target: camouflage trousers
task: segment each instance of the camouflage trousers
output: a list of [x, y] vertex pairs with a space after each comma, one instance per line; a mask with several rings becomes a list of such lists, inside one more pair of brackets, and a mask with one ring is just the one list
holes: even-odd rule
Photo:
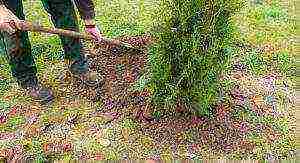
[[[28, 85], [35, 84], [37, 83], [37, 76], [36, 78], [37, 69], [31, 51], [31, 45], [28, 36], [28, 32], [18, 31], [16, 33], [10, 35], [5, 32], [1, 32], [1, 38], [3, 42], [5, 50], [8, 56], [8, 60], [10, 65], [12, 74], [17, 80], [20, 86], [25, 87]], [[51, 15], [51, 19], [55, 27], [70, 30], [79, 31], [78, 23], [76, 17], [74, 6], [71, 0], [42, 0], [45, 10]], [[60, 39], [65, 53], [64, 58], [72, 61], [71, 70], [72, 71], [79, 74], [87, 71], [87, 63], [85, 58], [83, 54], [81, 53], [82, 49], [82, 45], [79, 39], [61, 36], [60, 35]], [[23, 10], [22, 0], [10, 0], [5, 2], [6, 7], [12, 11], [20, 20], [25, 20], [25, 16]]]

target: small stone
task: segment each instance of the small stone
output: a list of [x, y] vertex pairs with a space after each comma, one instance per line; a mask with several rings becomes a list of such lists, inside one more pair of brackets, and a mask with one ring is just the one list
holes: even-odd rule
[[7, 117], [4, 115], [0, 115], [0, 124], [2, 124], [6, 122], [7, 121]]
[[107, 147], [111, 144], [109, 140], [107, 139], [100, 138], [98, 141], [99, 143], [105, 147]]
[[32, 116], [28, 117], [27, 121], [29, 125], [31, 125], [38, 121], [38, 119], [37, 115], [30, 115]]

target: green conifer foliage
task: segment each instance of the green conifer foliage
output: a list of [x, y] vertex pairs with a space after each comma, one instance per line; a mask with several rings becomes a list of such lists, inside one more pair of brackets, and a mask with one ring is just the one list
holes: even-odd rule
[[158, 42], [150, 48], [149, 60], [151, 69], [151, 79], [148, 85], [153, 94], [152, 101], [156, 107], [163, 108], [168, 111], [172, 111], [179, 102], [199, 115], [211, 116], [211, 106], [216, 102], [216, 98], [218, 94], [218, 76], [224, 69], [230, 55], [228, 48], [231, 46], [231, 36], [233, 28], [230, 20], [231, 16], [238, 11], [243, 4], [241, 0], [161, 0], [161, 6], [156, 28], [155, 33], [156, 38], [158, 38]]

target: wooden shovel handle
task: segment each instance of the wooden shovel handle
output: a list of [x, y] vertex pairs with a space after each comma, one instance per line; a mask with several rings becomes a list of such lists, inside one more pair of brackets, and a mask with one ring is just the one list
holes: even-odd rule
[[[43, 32], [42, 33], [58, 34], [59, 35], [77, 38], [88, 40], [93, 40], [93, 36], [89, 35], [90, 34], [81, 33], [74, 31], [56, 28], [51, 28], [42, 26], [37, 24], [22, 20], [18, 21], [12, 21], [11, 20], [10, 25], [22, 31]], [[100, 43], [116, 45], [120, 46], [124, 46], [128, 48], [133, 48], [130, 44], [122, 42], [118, 40], [102, 37], [100, 41]]]

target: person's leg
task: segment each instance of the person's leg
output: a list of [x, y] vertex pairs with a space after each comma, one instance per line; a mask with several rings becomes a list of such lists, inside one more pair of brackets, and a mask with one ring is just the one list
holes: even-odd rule
[[[8, 56], [8, 60], [11, 68], [12, 74], [17, 80], [19, 85], [24, 88], [28, 86], [37, 84], [37, 79], [36, 75], [37, 71], [35, 64], [34, 59], [31, 53], [31, 46], [29, 41], [28, 34], [27, 32], [19, 31], [18, 30], [15, 34], [11, 34], [11, 35], [5, 32], [2, 32], [1, 35], [4, 41], [4, 47], [6, 51]], [[5, 1], [5, 3], [6, 7], [12, 11], [19, 19], [24, 20], [25, 20], [25, 16], [23, 12], [22, 1], [20, 0], [8, 0], [10, 1]]]
[[[55, 27], [69, 30], [78, 31], [79, 31], [78, 23], [77, 20], [75, 12], [74, 6], [71, 0], [42, 0], [45, 9], [51, 16], [52, 22], [54, 23]], [[81, 40], [77, 38], [73, 38], [62, 36], [60, 36], [61, 42], [62, 42], [65, 54], [65, 59], [70, 60], [72, 64], [70, 68], [71, 72], [75, 74], [81, 74], [87, 72], [88, 68], [87, 63], [85, 57], [81, 52], [83, 47], [80, 41]]]
[[[1, 37], [4, 44], [4, 48], [7, 53], [7, 57], [11, 68], [12, 74], [17, 80], [19, 85], [24, 89], [25, 89], [27, 94], [36, 100], [42, 103], [47, 103], [51, 102], [54, 98], [52, 91], [48, 89], [41, 86], [38, 82], [36, 74], [37, 70], [35, 64], [34, 59], [31, 53], [31, 47], [28, 36], [28, 32], [18, 31], [13, 34], [9, 34], [6, 32], [0, 32]], [[5, 2], [6, 7], [12, 11], [20, 20], [25, 20], [25, 16], [23, 12], [22, 0], [10, 0]]]

